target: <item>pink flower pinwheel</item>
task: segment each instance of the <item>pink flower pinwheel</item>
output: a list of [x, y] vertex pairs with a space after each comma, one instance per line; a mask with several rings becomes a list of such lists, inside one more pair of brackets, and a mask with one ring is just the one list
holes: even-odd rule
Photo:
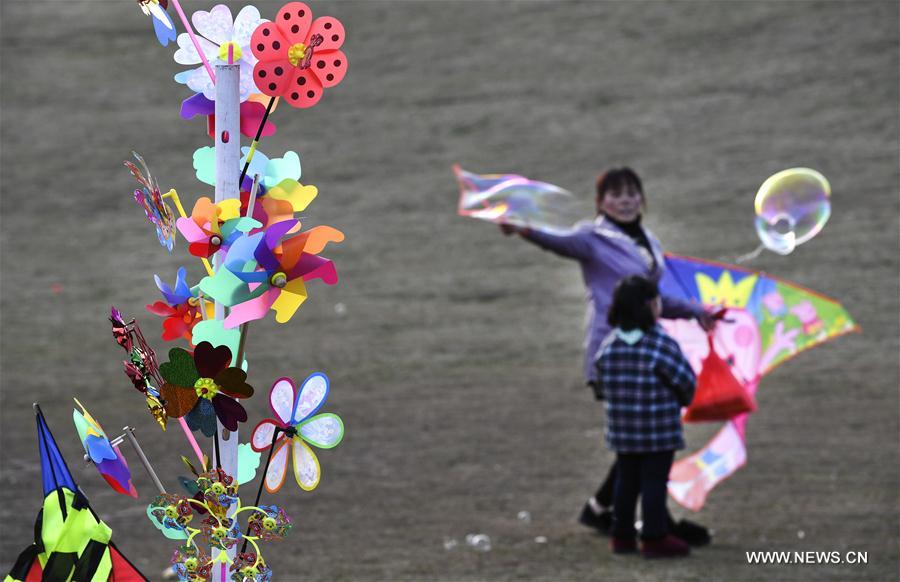
[[322, 449], [329, 449], [338, 445], [343, 438], [344, 428], [340, 417], [332, 413], [316, 414], [323, 405], [329, 393], [329, 380], [323, 373], [315, 372], [304, 381], [299, 393], [291, 378], [281, 378], [274, 383], [270, 392], [270, 406], [276, 418], [262, 420], [253, 430], [250, 443], [253, 450], [260, 452], [275, 447], [266, 471], [264, 484], [267, 491], [274, 493], [280, 489], [286, 479], [289, 460], [293, 457], [294, 476], [299, 486], [306, 491], [311, 491], [317, 487], [321, 477], [321, 469], [316, 456], [309, 444]]
[[333, 87], [342, 81], [347, 71], [347, 58], [340, 49], [345, 39], [344, 27], [336, 18], [325, 16], [313, 20], [311, 8], [301, 2], [290, 2], [281, 8], [274, 22], [261, 23], [251, 37], [251, 49], [258, 60], [253, 71], [255, 84], [264, 94], [274, 97], [283, 97], [290, 105], [300, 108], [312, 107], [318, 102], [326, 88]]

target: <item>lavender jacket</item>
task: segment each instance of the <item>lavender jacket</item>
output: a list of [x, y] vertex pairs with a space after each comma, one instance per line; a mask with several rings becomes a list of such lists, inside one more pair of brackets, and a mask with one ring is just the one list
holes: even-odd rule
[[[594, 381], [597, 377], [594, 360], [601, 343], [611, 329], [607, 322], [607, 315], [612, 299], [613, 290], [618, 281], [629, 275], [642, 275], [656, 282], [662, 277], [665, 264], [661, 244], [648, 229], [643, 228], [653, 250], [656, 267], [651, 269], [645, 256], [646, 252], [616, 225], [601, 215], [594, 222], [579, 224], [571, 233], [557, 234], [531, 230], [524, 237], [541, 248], [578, 261], [587, 290], [587, 307], [584, 372], [587, 381]], [[663, 307], [662, 316], [669, 319], [694, 317], [704, 310], [701, 305], [672, 297], [662, 296]]]

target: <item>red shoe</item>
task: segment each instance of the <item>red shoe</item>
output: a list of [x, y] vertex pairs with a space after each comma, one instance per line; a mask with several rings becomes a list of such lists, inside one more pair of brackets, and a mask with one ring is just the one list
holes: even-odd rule
[[687, 543], [682, 540], [671, 535], [668, 535], [663, 538], [654, 540], [648, 540], [642, 541], [641, 548], [642, 555], [646, 558], [668, 558], [689, 556], [690, 552], [690, 548]]
[[610, 546], [613, 553], [618, 554], [622, 554], [635, 553], [637, 550], [637, 544], [635, 538], [622, 538], [612, 537], [610, 540]]

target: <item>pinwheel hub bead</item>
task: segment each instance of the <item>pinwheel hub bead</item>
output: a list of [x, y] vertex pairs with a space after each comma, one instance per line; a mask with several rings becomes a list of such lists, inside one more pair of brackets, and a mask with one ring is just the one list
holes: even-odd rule
[[191, 296], [193, 297], [188, 298], [188, 304], [192, 307], [196, 307], [198, 306], [200, 302], [199, 297], [195, 297]]
[[[213, 379], [209, 378], [200, 378], [196, 381], [194, 386], [197, 396], [211, 400], [217, 395], [221, 387], [215, 383]], [[217, 485], [221, 485], [218, 482]]]
[[297, 67], [302, 64], [306, 56], [307, 46], [303, 43], [296, 43], [289, 48], [288, 53], [288, 59], [292, 66]]
[[282, 272], [278, 272], [273, 275], [270, 280], [271, 285], [278, 288], [284, 288], [287, 283], [287, 275]]
[[254, 566], [249, 566], [241, 569], [241, 574], [245, 577], [253, 579], [259, 574], [258, 568]]
[[222, 244], [222, 238], [217, 235], [213, 235], [210, 239], [209, 241], [210, 245], [218, 247]]
[[242, 51], [240, 46], [237, 42], [231, 41], [220, 44], [218, 56], [220, 60], [227, 62], [229, 61], [229, 48], [232, 48], [232, 58], [233, 62], [236, 62], [242, 58]]

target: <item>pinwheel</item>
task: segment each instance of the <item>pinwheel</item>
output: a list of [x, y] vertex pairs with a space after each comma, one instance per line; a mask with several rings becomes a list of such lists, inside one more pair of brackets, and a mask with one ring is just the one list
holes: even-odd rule
[[208, 555], [193, 544], [187, 544], [178, 548], [174, 553], [171, 560], [174, 572], [178, 578], [180, 582], [194, 582], [210, 580], [213, 572], [214, 562]]
[[282, 242], [282, 237], [300, 223], [293, 219], [274, 224], [263, 233], [244, 237], [235, 242], [225, 259], [226, 269], [221, 269], [212, 277], [204, 277], [199, 288], [206, 294], [233, 308], [225, 321], [225, 327], [229, 328], [264, 317], [270, 308], [276, 312], [276, 322], [283, 323], [288, 322], [307, 297], [305, 282], [319, 278], [329, 285], [336, 284], [338, 278], [332, 261], [317, 256], [328, 242], [337, 242], [343, 239], [343, 234], [329, 226], [318, 227]]
[[154, 31], [158, 41], [162, 46], [166, 46], [172, 41], [176, 40], [176, 29], [171, 19], [166, 11], [168, 6], [168, 0], [136, 0], [144, 14], [152, 17]]
[[267, 506], [259, 506], [257, 510], [253, 512], [248, 520], [248, 530], [250, 534], [264, 541], [277, 541], [283, 539], [288, 533], [292, 527], [292, 522], [284, 510], [274, 505]]
[[136, 320], [132, 319], [126, 324], [121, 313], [113, 305], [109, 319], [112, 325], [113, 336], [118, 344], [125, 349], [130, 359], [123, 362], [126, 373], [136, 390], [142, 393], [145, 397], [148, 410], [163, 430], [166, 429], [167, 418], [158, 387], [162, 384], [155, 353], [146, 341]]
[[272, 577], [272, 570], [268, 567], [260, 556], [253, 552], [241, 552], [236, 557], [230, 567], [232, 574], [231, 578], [232, 582], [269, 582]]
[[87, 456], [107, 482], [116, 492], [137, 498], [138, 494], [131, 480], [131, 474], [126, 461], [118, 447], [112, 444], [101, 426], [77, 399], [75, 401], [82, 411], [73, 410], [73, 420], [83, 447]]
[[253, 72], [257, 88], [266, 95], [285, 98], [292, 106], [300, 108], [312, 107], [320, 100], [325, 88], [333, 87], [341, 82], [347, 72], [347, 57], [339, 50], [345, 39], [344, 27], [335, 17], [321, 17], [313, 21], [312, 12], [307, 5], [301, 2], [290, 2], [280, 9], [274, 22], [261, 23], [252, 34], [251, 49], [258, 59]]
[[169, 539], [186, 539], [188, 535], [187, 529], [194, 516], [194, 510], [189, 499], [176, 494], [166, 493], [157, 496], [148, 506], [147, 514], [153, 524]]
[[[203, 305], [200, 299], [192, 294], [186, 282], [186, 271], [184, 267], [180, 267], [177, 273], [175, 286], [174, 290], [156, 275], [153, 275], [157, 285], [165, 300], [146, 305], [147, 311], [156, 315], [164, 317], [162, 338], [165, 342], [181, 338], [191, 341], [193, 327], [204, 318]], [[206, 305], [207, 317], [213, 317], [214, 306], [210, 303]]]
[[[252, 71], [257, 59], [249, 49], [251, 33], [265, 20], [261, 18], [258, 9], [251, 5], [245, 6], [234, 19], [229, 8], [223, 4], [215, 5], [209, 12], [201, 10], [194, 13], [191, 18], [197, 33], [196, 39], [207, 61], [213, 63], [228, 62], [230, 47], [232, 59], [240, 66], [240, 101], [246, 101], [251, 94], [260, 93], [253, 81]], [[215, 84], [203, 65], [177, 74], [174, 79], [179, 83], [186, 84], [192, 91], [200, 93], [213, 102], [216, 94]], [[177, 63], [185, 65], [200, 65], [203, 59], [187, 33], [181, 33], [177, 39], [179, 48], [174, 55], [174, 59]]]
[[189, 254], [205, 259], [210, 257], [221, 249], [231, 244], [242, 233], [262, 226], [259, 222], [247, 217], [242, 217], [239, 212], [240, 202], [236, 199], [226, 200], [215, 205], [208, 197], [201, 197], [196, 202], [190, 217], [179, 218], [176, 223], [179, 231], [189, 243]]
[[231, 350], [225, 346], [214, 347], [208, 342], [202, 342], [196, 346], [193, 355], [181, 348], [173, 348], [169, 353], [169, 361], [160, 366], [160, 373], [165, 381], [160, 391], [165, 401], [166, 414], [175, 418], [185, 417], [188, 425], [192, 430], [200, 430], [206, 437], [212, 437], [216, 432], [216, 417], [229, 430], [236, 431], [239, 423], [247, 420], [247, 414], [242, 405], [233, 399], [247, 398], [253, 395], [253, 388], [245, 382], [247, 374], [242, 369], [228, 366], [232, 357]]
[[293, 457], [294, 476], [299, 486], [306, 491], [311, 491], [317, 487], [321, 477], [321, 469], [317, 458], [310, 445], [323, 449], [329, 449], [338, 445], [343, 438], [344, 428], [340, 417], [332, 413], [316, 414], [323, 405], [329, 392], [329, 381], [323, 373], [313, 373], [303, 383], [299, 392], [290, 378], [281, 378], [274, 383], [269, 394], [270, 405], [275, 417], [261, 421], [254, 429], [251, 436], [251, 447], [259, 452], [272, 448], [270, 459], [266, 466], [264, 481], [266, 490], [275, 494], [282, 486], [286, 478], [289, 458]]
[[155, 226], [160, 244], [171, 252], [174, 246], [175, 232], [175, 216], [165, 202], [155, 179], [151, 174], [143, 158], [137, 153], [133, 151], [133, 155], [141, 165], [144, 173], [129, 161], [124, 161], [124, 165], [128, 168], [136, 179], [144, 188], [133, 191], [135, 199], [145, 212], [148, 221]]

